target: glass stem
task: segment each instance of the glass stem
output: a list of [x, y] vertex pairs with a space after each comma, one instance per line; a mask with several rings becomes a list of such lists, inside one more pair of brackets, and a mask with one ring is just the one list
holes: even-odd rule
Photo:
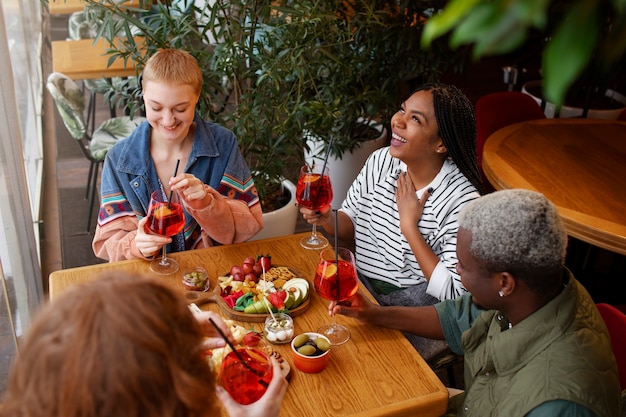
[[312, 227], [312, 234], [311, 238], [314, 240], [317, 240], [317, 237], [316, 224], [313, 224]]
[[166, 245], [164, 245], [162, 249], [162, 258], [160, 264], [163, 265], [167, 265], [166, 250]]

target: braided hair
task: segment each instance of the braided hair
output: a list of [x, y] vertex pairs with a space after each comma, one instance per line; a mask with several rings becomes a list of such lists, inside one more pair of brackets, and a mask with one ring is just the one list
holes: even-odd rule
[[419, 87], [413, 92], [422, 91], [428, 91], [432, 92], [435, 117], [438, 125], [440, 135], [449, 155], [458, 167], [462, 174], [473, 184], [480, 194], [484, 194], [484, 187], [477, 160], [476, 145], [477, 128], [474, 107], [468, 98], [456, 86], [438, 83], [429, 83]]

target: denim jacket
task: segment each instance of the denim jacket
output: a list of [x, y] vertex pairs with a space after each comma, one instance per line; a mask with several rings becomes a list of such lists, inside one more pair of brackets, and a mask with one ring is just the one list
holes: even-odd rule
[[[262, 227], [260, 204], [250, 171], [241, 154], [234, 133], [219, 125], [205, 121], [196, 113], [194, 119], [196, 125], [192, 149], [184, 172], [191, 173], [226, 199], [245, 202], [244, 214], [241, 209], [242, 204], [230, 205], [235, 229], [241, 228], [242, 232], [226, 233], [222, 230], [211, 233], [212, 224], [218, 229], [225, 229], [219, 223], [226, 220], [218, 218], [214, 207], [211, 216], [187, 212], [183, 240], [181, 235], [168, 246], [167, 251], [178, 251], [203, 246], [199, 242], [207, 237], [200, 232], [206, 232], [213, 243], [234, 243], [228, 240], [243, 241], [255, 235]], [[110, 260], [129, 258], [128, 254], [121, 256], [117, 252], [127, 252], [130, 246], [128, 242], [120, 248], [117, 242], [105, 242], [110, 239], [121, 240], [133, 238], [136, 233], [136, 223], [147, 214], [151, 193], [162, 188], [150, 152], [150, 141], [151, 127], [146, 120], [130, 136], [117, 143], [107, 154], [102, 174], [101, 187], [101, 205], [93, 244], [96, 255]], [[135, 219], [129, 226], [116, 221], [124, 218], [127, 224], [130, 216]], [[115, 230], [120, 227], [125, 230], [123, 234]], [[135, 223], [133, 235], [126, 237], [127, 232], [132, 232]], [[202, 218], [206, 218], [207, 225], [203, 223]], [[217, 204], [226, 205], [218, 200]]]

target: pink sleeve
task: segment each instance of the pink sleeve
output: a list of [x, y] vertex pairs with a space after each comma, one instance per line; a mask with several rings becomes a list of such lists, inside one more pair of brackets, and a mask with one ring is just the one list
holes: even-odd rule
[[246, 241], [258, 233], [263, 227], [262, 209], [259, 202], [249, 206], [244, 201], [228, 198], [219, 193], [207, 185], [205, 185], [206, 192], [212, 197], [208, 205], [201, 209], [194, 209], [186, 206], [187, 212], [194, 217], [202, 229], [203, 240], [205, 241], [205, 246], [210, 246], [205, 238], [223, 244], [237, 243]]
[[136, 216], [124, 216], [109, 222], [101, 226], [97, 224], [92, 245], [94, 253], [97, 257], [111, 262], [129, 259], [152, 259], [143, 257], [135, 247], [134, 240], [137, 233], [138, 224], [138, 220]]

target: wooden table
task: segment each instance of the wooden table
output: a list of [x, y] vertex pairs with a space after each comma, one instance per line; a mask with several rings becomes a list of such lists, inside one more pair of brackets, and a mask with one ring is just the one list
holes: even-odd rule
[[[49, 0], [49, 10], [50, 14], [54, 15], [71, 14], [71, 13], [83, 11], [86, 5], [85, 0]], [[137, 0], [125, 0], [124, 2], [120, 1], [125, 7], [139, 7], [141, 1]]]
[[[351, 340], [343, 345], [333, 347], [330, 365], [320, 374], [307, 374], [294, 369], [289, 345], [273, 345], [292, 367], [293, 371], [288, 390], [283, 403], [281, 416], [418, 416], [422, 417], [443, 415], [447, 406], [448, 392], [439, 379], [399, 331], [361, 324], [350, 318], [339, 316], [337, 321], [348, 326], [351, 332]], [[181, 269], [199, 265], [208, 270], [212, 287], [216, 286], [218, 276], [229, 270], [233, 264], [240, 264], [246, 256], [255, 256], [259, 254], [271, 254], [273, 264], [289, 266], [311, 282], [320, 252], [302, 249], [298, 241], [308, 233], [307, 233], [172, 254], [181, 265]], [[50, 276], [49, 288], [52, 299], [69, 286], [77, 285], [98, 278], [99, 273], [118, 271], [145, 274], [150, 272], [148, 263], [139, 259], [81, 267], [53, 272]], [[330, 320], [327, 314], [327, 302], [311, 290], [310, 308], [304, 313], [294, 318], [295, 332], [313, 331], [322, 324]], [[181, 273], [161, 277], [166, 282], [182, 293]], [[248, 328], [253, 327], [262, 332], [262, 323], [239, 323]], [[206, 309], [220, 310], [215, 303], [201, 305]]]
[[[52, 66], [54, 72], [60, 72], [75, 80], [82, 79], [89, 79], [135, 76], [137, 75], [133, 60], [129, 60], [127, 65], [125, 65], [123, 59], [117, 59], [108, 67], [108, 61], [111, 56], [105, 54], [110, 45], [107, 40], [101, 38], [97, 42], [92, 39], [74, 40], [67, 40], [53, 41], [51, 45], [52, 53]], [[135, 39], [137, 43], [142, 42], [138, 39]]]
[[546, 119], [515, 124], [496, 131], [486, 141], [483, 157], [483, 169], [488, 179], [496, 189], [523, 188], [541, 192], [557, 206], [569, 235], [596, 246], [621, 254], [626, 254], [626, 123], [593, 119]]

